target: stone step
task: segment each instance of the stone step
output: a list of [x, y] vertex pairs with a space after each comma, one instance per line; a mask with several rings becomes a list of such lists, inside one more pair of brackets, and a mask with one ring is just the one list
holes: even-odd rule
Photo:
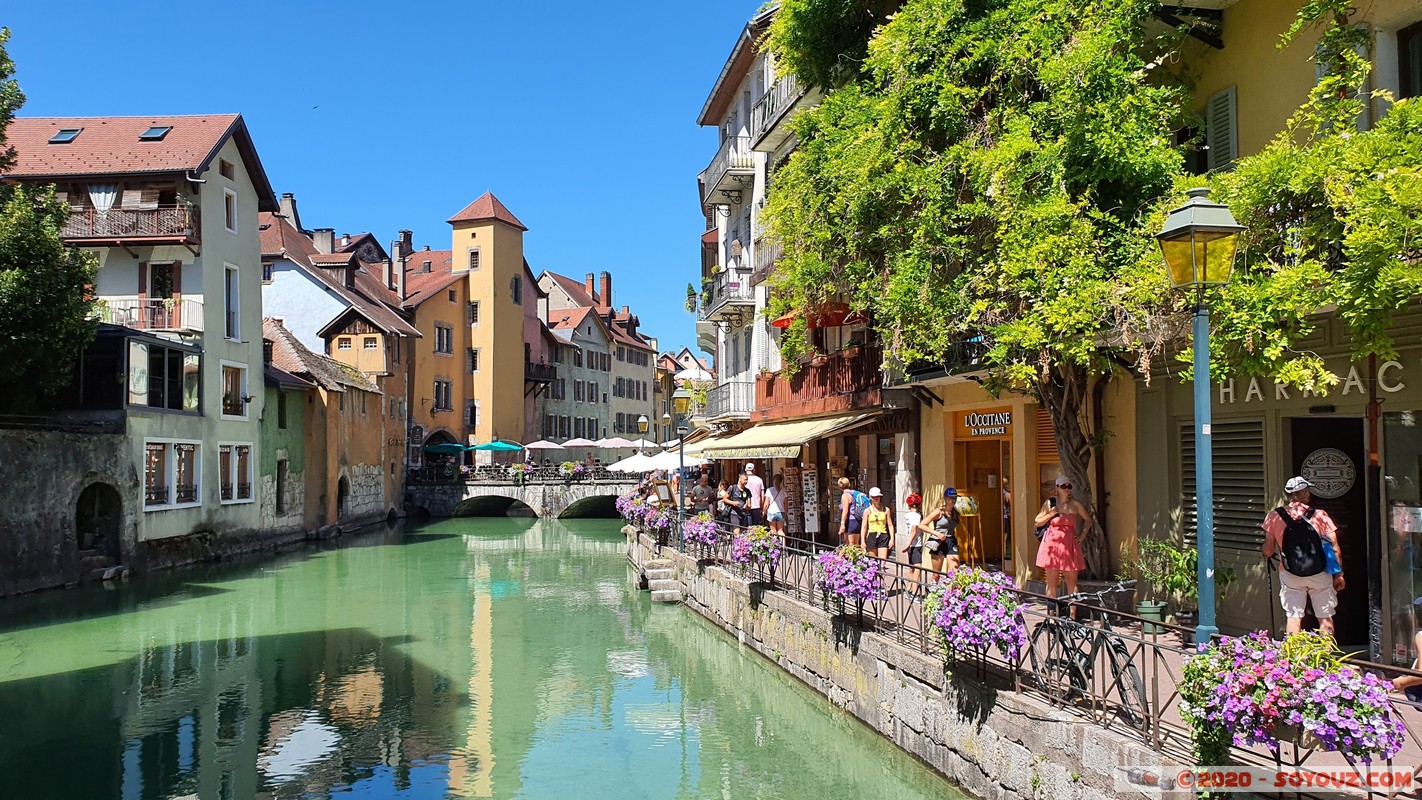
[[648, 560], [643, 563], [644, 570], [661, 569], [670, 569], [674, 568], [674, 563], [671, 559], [657, 558]]
[[81, 572], [83, 582], [95, 582], [121, 580], [127, 578], [129, 570], [124, 566], [110, 566], [88, 570]]
[[100, 570], [112, 566], [112, 562], [108, 555], [99, 551], [80, 551], [80, 573], [86, 573], [95, 570]]
[[680, 589], [672, 590], [653, 591], [650, 598], [655, 602], [680, 603], [682, 599]]
[[649, 569], [645, 571], [645, 575], [648, 581], [667, 579], [675, 579], [675, 570], [668, 568], [657, 568], [655, 569]]
[[656, 580], [649, 580], [648, 587], [652, 592], [674, 590], [680, 592], [681, 586], [679, 582], [673, 579], [658, 579]]

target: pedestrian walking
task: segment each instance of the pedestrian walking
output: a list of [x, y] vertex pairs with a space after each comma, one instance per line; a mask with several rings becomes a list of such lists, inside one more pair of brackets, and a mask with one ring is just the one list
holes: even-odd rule
[[693, 515], [710, 511], [716, 499], [716, 491], [709, 485], [709, 475], [705, 472], [700, 472], [696, 485], [690, 488], [688, 494]]
[[733, 527], [738, 531], [749, 525], [748, 507], [750, 502], [750, 493], [747, 487], [747, 472], [742, 472], [738, 477], [736, 483], [728, 487], [725, 502], [730, 508], [729, 518]]
[[899, 552], [907, 555], [906, 562], [910, 568], [908, 573], [916, 594], [923, 592], [923, 570], [921, 570], [924, 532], [921, 528], [922, 516], [921, 509], [922, 497], [917, 493], [911, 493], [904, 499], [908, 510], [904, 515], [902, 528], [908, 539]]
[[773, 477], [771, 487], [766, 490], [766, 512], [768, 525], [772, 533], [783, 538], [785, 534], [785, 506], [783, 485], [784, 479], [782, 473], [776, 473]]
[[851, 488], [852, 484], [848, 477], [841, 477], [837, 484], [840, 491], [840, 516], [839, 537], [841, 542], [857, 546], [862, 544], [861, 528], [863, 511], [869, 506], [869, 499], [867, 495]]
[[730, 519], [731, 508], [727, 502], [728, 496], [728, 488], [726, 480], [720, 480], [717, 485], [716, 516], [717, 521], [725, 525], [731, 524], [731, 517]]
[[943, 490], [943, 499], [940, 505], [918, 524], [918, 529], [925, 535], [932, 569], [937, 572], [944, 571], [945, 558], [947, 561], [947, 571], [957, 570], [959, 553], [956, 537], [956, 529], [960, 521], [960, 516], [956, 506], [958, 494], [956, 488], [948, 487]]
[[765, 485], [763, 480], [755, 474], [755, 464], [747, 461], [743, 471], [746, 478], [746, 487], [751, 496], [744, 512], [748, 526], [761, 525], [764, 521]]
[[866, 550], [877, 558], [885, 560], [889, 559], [894, 535], [894, 527], [892, 514], [884, 504], [882, 490], [878, 487], [874, 487], [869, 490], [870, 507], [863, 512], [864, 531], [866, 538]]
[[1272, 558], [1276, 552], [1282, 556], [1280, 601], [1286, 616], [1286, 633], [1300, 632], [1307, 603], [1311, 603], [1321, 630], [1330, 635], [1334, 633], [1334, 616], [1338, 601], [1338, 593], [1346, 587], [1342, 571], [1343, 555], [1337, 539], [1337, 525], [1325, 511], [1311, 505], [1311, 484], [1300, 475], [1287, 480], [1284, 488], [1289, 502], [1267, 514], [1263, 524], [1265, 539], [1261, 550], [1264, 558]]
[[[1037, 552], [1036, 565], [1044, 570], [1047, 596], [1053, 598], [1058, 597], [1058, 583], [1064, 581], [1069, 595], [1078, 592], [1078, 572], [1085, 568], [1082, 541], [1095, 523], [1087, 509], [1071, 496], [1072, 484], [1066, 476], [1058, 476], [1054, 485], [1054, 495], [1044, 502], [1033, 524], [1046, 527]], [[1074, 620], [1076, 612], [1074, 605], [1070, 613]]]

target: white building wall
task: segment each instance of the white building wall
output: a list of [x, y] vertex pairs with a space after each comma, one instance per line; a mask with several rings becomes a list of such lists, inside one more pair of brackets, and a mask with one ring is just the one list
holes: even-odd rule
[[263, 316], [279, 318], [287, 329], [308, 349], [317, 353], [327, 354], [325, 342], [317, 333], [350, 306], [294, 263], [285, 260], [274, 263], [272, 282], [262, 287]]

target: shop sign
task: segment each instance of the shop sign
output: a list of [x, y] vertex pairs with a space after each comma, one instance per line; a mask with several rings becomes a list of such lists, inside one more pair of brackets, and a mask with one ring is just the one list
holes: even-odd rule
[[[1296, 395], [1300, 399], [1318, 399], [1332, 396], [1335, 390], [1342, 396], [1357, 395], [1366, 400], [1368, 393], [1363, 375], [1367, 372], [1365, 365], [1360, 373], [1359, 365], [1350, 365], [1345, 374], [1340, 372], [1341, 392], [1337, 386], [1325, 396], [1311, 391], [1294, 389], [1282, 383], [1270, 383], [1261, 378], [1237, 379], [1231, 378], [1218, 383], [1218, 403], [1223, 405], [1291, 401]], [[1396, 393], [1406, 388], [1403, 378], [1404, 365], [1397, 361], [1385, 361], [1378, 365], [1376, 380], [1380, 393], [1389, 394]]]
[[1311, 494], [1328, 499], [1334, 499], [1345, 495], [1355, 484], [1357, 472], [1355, 464], [1348, 455], [1335, 448], [1320, 448], [1309, 454], [1302, 463], [1300, 473], [1311, 485]]
[[954, 413], [954, 435], [956, 439], [985, 438], [1001, 438], [1013, 436], [1013, 414], [1009, 407]]
[[819, 522], [818, 507], [819, 497], [818, 474], [814, 469], [806, 469], [801, 476], [801, 506], [804, 517], [804, 533], [809, 534], [819, 533]]

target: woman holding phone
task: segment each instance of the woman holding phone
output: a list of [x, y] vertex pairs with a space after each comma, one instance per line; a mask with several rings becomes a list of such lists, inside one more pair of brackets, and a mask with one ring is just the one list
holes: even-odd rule
[[[1085, 568], [1082, 543], [1094, 522], [1086, 508], [1071, 496], [1072, 484], [1066, 476], [1058, 476], [1054, 486], [1054, 495], [1044, 502], [1035, 520], [1035, 526], [1047, 526], [1040, 542], [1035, 564], [1045, 572], [1046, 594], [1053, 598], [1058, 596], [1058, 583], [1064, 580], [1068, 594], [1077, 592], [1079, 571]], [[1075, 607], [1070, 614], [1075, 618]]]

